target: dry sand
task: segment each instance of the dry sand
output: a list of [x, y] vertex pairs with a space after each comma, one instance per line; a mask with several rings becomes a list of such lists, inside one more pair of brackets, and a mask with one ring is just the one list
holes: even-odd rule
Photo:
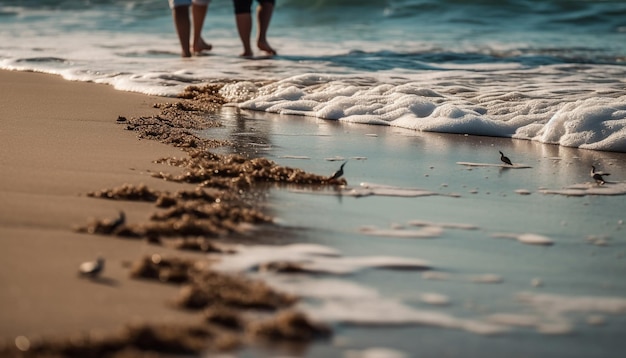
[[[167, 322], [189, 320], [190, 315], [167, 307], [166, 302], [174, 296], [179, 288], [130, 279], [123, 263], [154, 252], [164, 253], [169, 250], [142, 242], [131, 242], [108, 237], [79, 234], [72, 230], [73, 225], [84, 224], [89, 217], [114, 217], [120, 208], [119, 202], [88, 198], [86, 192], [128, 183], [145, 183], [157, 190], [181, 189], [181, 185], [150, 177], [146, 171], [160, 169], [163, 165], [151, 163], [159, 157], [180, 155], [179, 149], [154, 141], [138, 140], [135, 134], [121, 129], [116, 120], [118, 115], [128, 116], [154, 114], [153, 104], [157, 102], [171, 102], [173, 99], [119, 92], [108, 86], [89, 83], [70, 82], [56, 76], [34, 73], [0, 71], [0, 103], [1, 115], [0, 138], [0, 284], [0, 337], [7, 338], [23, 335], [62, 335], [93, 329], [113, 329], [133, 320]], [[107, 259], [104, 279], [99, 283], [77, 278], [77, 269], [81, 262], [94, 259], [100, 253]], [[152, 211], [152, 205], [140, 203], [123, 203], [128, 219], [145, 220]]]

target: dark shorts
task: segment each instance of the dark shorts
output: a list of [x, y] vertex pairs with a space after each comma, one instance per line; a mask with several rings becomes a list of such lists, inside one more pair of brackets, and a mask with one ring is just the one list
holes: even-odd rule
[[[235, 10], [235, 14], [240, 14], [251, 13], [252, 0], [233, 0]], [[256, 0], [260, 3], [269, 3], [274, 4], [276, 0]]]

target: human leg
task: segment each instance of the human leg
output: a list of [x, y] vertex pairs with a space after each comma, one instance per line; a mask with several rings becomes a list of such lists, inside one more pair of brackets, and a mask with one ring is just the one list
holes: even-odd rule
[[189, 17], [189, 6], [174, 6], [172, 10], [175, 26], [179, 39], [181, 46], [182, 51], [181, 56], [184, 57], [191, 57], [190, 44], [190, 39], [191, 25]]
[[192, 5], [193, 31], [193, 50], [196, 54], [206, 50], [207, 51], [212, 49], [212, 45], [205, 42], [201, 35], [202, 30], [204, 22], [208, 8], [208, 2], [199, 2], [194, 1]]
[[252, 0], [234, 0], [235, 11], [235, 15], [238, 32], [244, 49], [244, 52], [240, 55], [243, 57], [249, 57], [253, 55], [250, 43], [250, 39], [252, 28], [252, 19], [250, 7], [251, 7]]
[[269, 0], [265, 1], [261, 0], [257, 9], [258, 33], [257, 40], [257, 44], [258, 48], [272, 55], [277, 55], [276, 51], [270, 46], [267, 40], [266, 36], [269, 26], [273, 12], [274, 6], [274, 0]]

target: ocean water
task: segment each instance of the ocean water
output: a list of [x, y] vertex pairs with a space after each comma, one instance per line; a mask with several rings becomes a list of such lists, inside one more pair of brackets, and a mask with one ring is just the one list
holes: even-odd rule
[[[303, 297], [300, 308], [334, 326], [334, 338], [295, 351], [254, 348], [238, 352], [237, 356], [378, 357], [619, 357], [626, 347], [626, 236], [623, 231], [626, 214], [626, 1], [439, 0], [278, 0], [268, 39], [280, 55], [273, 58], [242, 59], [230, 0], [212, 0], [203, 36], [215, 46], [211, 55], [182, 59], [166, 0], [124, 0], [3, 1], [0, 5], [0, 68], [55, 73], [69, 80], [106, 83], [120, 90], [174, 96], [188, 85], [233, 80], [221, 93], [232, 102], [221, 110], [223, 125], [205, 134], [232, 140], [238, 153], [262, 157], [317, 173], [333, 173], [343, 162], [348, 188], [341, 191], [310, 191], [305, 188], [273, 189], [259, 195], [261, 203], [275, 219], [287, 245], [242, 247], [219, 266], [222, 270], [243, 272]], [[288, 275], [254, 270], [260, 265], [277, 260], [296, 262], [314, 274]], [[608, 184], [598, 187], [589, 176], [590, 165], [611, 173]], [[499, 149], [518, 165], [510, 169], [500, 165]]]
[[[210, 56], [182, 59], [166, 0], [4, 0], [0, 6], [0, 68], [55, 73], [72, 80], [107, 83], [120, 90], [173, 96], [189, 85], [229, 79], [248, 81], [228, 88], [223, 95], [243, 108], [357, 123], [385, 125], [424, 131], [519, 138], [564, 146], [606, 151], [626, 152], [626, 1], [546, 0], [464, 1], [450, 0], [278, 0], [268, 36], [280, 55], [272, 59], [244, 60], [237, 56], [241, 52], [230, 0], [214, 0], [210, 6], [203, 35], [215, 47]], [[268, 85], [258, 84], [263, 80], [277, 81]]]
[[[374, 126], [226, 107], [222, 111], [223, 127], [206, 131], [208, 136], [232, 140], [238, 154], [267, 157], [280, 163], [318, 173], [333, 173], [343, 163], [348, 187], [342, 190], [312, 190], [306, 187], [271, 190], [259, 201], [285, 232], [277, 236], [284, 246], [243, 246], [216, 267], [221, 269], [259, 277], [277, 287], [304, 297], [298, 308], [333, 325], [334, 338], [285, 355], [323, 357], [618, 357], [626, 346], [622, 339], [626, 325], [626, 236], [623, 231], [626, 220], [626, 161], [623, 153], [585, 150], [498, 137], [480, 137], [424, 132], [389, 126]], [[310, 273], [288, 274], [257, 269], [275, 261], [298, 264]], [[601, 186], [594, 183], [589, 173], [592, 162], [611, 173], [609, 183]], [[499, 149], [512, 158], [515, 167], [501, 165]], [[277, 356], [271, 349], [264, 355], [253, 349], [242, 357]]]

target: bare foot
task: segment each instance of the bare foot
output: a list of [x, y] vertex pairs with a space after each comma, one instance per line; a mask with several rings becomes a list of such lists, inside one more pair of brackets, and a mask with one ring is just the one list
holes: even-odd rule
[[239, 55], [240, 57], [245, 58], [252, 58], [253, 56], [253, 52], [250, 50], [244, 50], [244, 52]]
[[260, 50], [264, 51], [270, 55], [277, 55], [277, 52], [265, 41], [258, 41], [257, 45]]
[[194, 47], [194, 53], [199, 54], [200, 54], [204, 51], [209, 51], [212, 49], [212, 45], [207, 43], [202, 39], [201, 39], [198, 41], [200, 42], [194, 43], [193, 49]]

